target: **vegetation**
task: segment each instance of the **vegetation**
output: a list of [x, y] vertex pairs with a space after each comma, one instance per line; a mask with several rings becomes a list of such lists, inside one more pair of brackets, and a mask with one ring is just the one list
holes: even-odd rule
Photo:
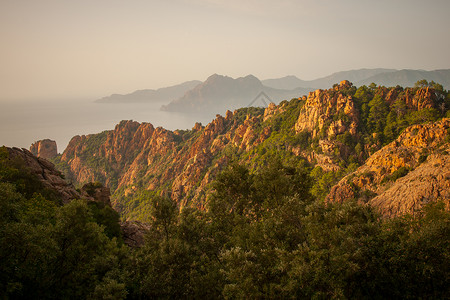
[[105, 210], [81, 200], [62, 206], [55, 192], [46, 188], [29, 170], [22, 160], [10, 160], [8, 151], [4, 147], [0, 149], [0, 289], [0, 298], [76, 299], [92, 297], [97, 298], [113, 296], [123, 297], [127, 294], [120, 265], [125, 262], [127, 250], [114, 236], [121, 236], [118, 230], [118, 215], [110, 208]]
[[[339, 204], [324, 203], [313, 196], [312, 181], [307, 169], [283, 164], [279, 159], [268, 160], [265, 167], [256, 172], [234, 161], [213, 182], [214, 191], [209, 198], [206, 210], [187, 208], [179, 210], [175, 202], [165, 197], [148, 194], [148, 221], [150, 226], [145, 245], [138, 249], [129, 249], [118, 240], [118, 218], [98, 203], [79, 200], [62, 206], [56, 201], [47, 199], [47, 194], [38, 181], [34, 181], [24, 165], [8, 163], [7, 152], [1, 150], [0, 169], [0, 294], [2, 298], [113, 299], [190, 298], [212, 299], [229, 298], [429, 298], [440, 299], [450, 296], [449, 268], [450, 262], [450, 212], [444, 208], [444, 202], [432, 203], [416, 214], [390, 220], [381, 220], [369, 207], [350, 202]], [[28, 180], [34, 184], [24, 187], [23, 182]]]

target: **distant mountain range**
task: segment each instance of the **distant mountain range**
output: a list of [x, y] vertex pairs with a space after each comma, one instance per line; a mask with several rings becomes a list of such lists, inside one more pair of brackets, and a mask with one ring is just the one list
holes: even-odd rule
[[138, 90], [132, 93], [123, 95], [121, 94], [113, 94], [109, 96], [96, 100], [96, 102], [101, 103], [123, 103], [130, 102], [128, 103], [147, 102], [166, 102], [169, 100], [178, 98], [184, 95], [185, 92], [193, 88], [202, 82], [197, 80], [192, 80], [176, 85], [155, 90], [151, 89]]
[[167, 111], [194, 112], [208, 111], [213, 110], [217, 112], [222, 112], [227, 109], [231, 110], [243, 107], [252, 106], [265, 106], [270, 102], [279, 102], [284, 99], [291, 99], [301, 94], [307, 93], [311, 89], [300, 87], [291, 90], [277, 89], [263, 85], [259, 79], [252, 75], [247, 76], [234, 79], [230, 77], [214, 74], [209, 77], [205, 82], [186, 92], [184, 96], [172, 101], [166, 105], [163, 105], [161, 109]]
[[450, 89], [450, 69], [429, 71], [419, 70], [401, 70], [377, 68], [378, 69], [363, 69], [337, 72], [325, 77], [307, 81], [298, 78], [292, 75], [280, 78], [261, 80], [252, 75], [234, 79], [230, 77], [214, 74], [209, 77], [204, 82], [193, 80], [174, 86], [153, 90], [141, 90], [125, 95], [114, 94], [96, 101], [103, 103], [130, 103], [134, 102], [165, 103], [160, 109], [167, 111], [211, 113], [222, 113], [227, 109], [231, 110], [242, 107], [251, 106], [264, 106], [270, 101], [277, 103], [304, 95], [311, 91], [318, 89], [325, 89], [344, 80], [348, 80], [356, 86], [367, 85], [373, 82], [378, 85], [412, 87], [419, 80], [425, 79], [429, 81], [434, 81], [443, 85], [445, 89]]
[[412, 87], [416, 82], [420, 80], [425, 79], [429, 81], [433, 81], [442, 85], [446, 90], [450, 90], [450, 69], [443, 69], [439, 70], [430, 71], [418, 70], [401, 70], [393, 72], [383, 73], [374, 75], [368, 78], [359, 80], [354, 82], [355, 86], [367, 85], [373, 82], [379, 85], [390, 86], [394, 86], [399, 85], [405, 87]]
[[386, 74], [397, 71], [393, 69], [379, 69], [364, 69], [345, 71], [334, 73], [325, 77], [320, 78], [313, 80], [308, 81], [302, 80], [292, 75], [281, 78], [273, 79], [267, 79], [262, 81], [263, 84], [270, 87], [281, 89], [293, 89], [299, 87], [309, 88], [314, 89], [324, 89], [328, 88], [334, 84], [339, 82], [343, 80], [347, 80], [354, 83], [371, 77], [377, 75], [382, 74]]

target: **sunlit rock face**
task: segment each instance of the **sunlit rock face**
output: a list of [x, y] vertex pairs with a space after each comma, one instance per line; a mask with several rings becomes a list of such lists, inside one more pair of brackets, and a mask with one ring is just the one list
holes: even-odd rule
[[43, 158], [48, 159], [54, 158], [57, 154], [57, 145], [55, 141], [49, 139], [45, 139], [43, 140], [39, 140], [32, 144], [30, 148], [30, 152], [34, 154], [35, 156]]
[[382, 148], [367, 159], [366, 163], [350, 174], [345, 177], [331, 189], [326, 201], [343, 202], [350, 199], [357, 199], [374, 207], [385, 217], [399, 216], [408, 213], [413, 213], [429, 202], [443, 200], [449, 207], [450, 201], [450, 144], [448, 140], [448, 133], [450, 129], [450, 119], [443, 119], [435, 123], [414, 125], [407, 128], [396, 140]]

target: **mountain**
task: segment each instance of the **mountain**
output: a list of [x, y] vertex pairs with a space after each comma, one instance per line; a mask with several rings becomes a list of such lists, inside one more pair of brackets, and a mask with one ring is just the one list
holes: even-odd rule
[[377, 74], [359, 81], [355, 81], [357, 86], [368, 85], [373, 82], [379, 85], [390, 86], [394, 86], [398, 85], [406, 87], [412, 87], [418, 81], [424, 79], [428, 81], [433, 81], [442, 85], [446, 89], [450, 89], [450, 69], [443, 69], [441, 70], [428, 71], [420, 70], [401, 70], [392, 72]]
[[[374, 69], [362, 69], [346, 71], [337, 72], [325, 77], [313, 80], [307, 82], [308, 85], [317, 88], [321, 88], [323, 89], [343, 80], [347, 80], [355, 83], [363, 80], [370, 77], [381, 74], [388, 74], [397, 70], [389, 69], [378, 68]], [[354, 85], [359, 86], [358, 83]], [[392, 86], [391, 84], [386, 86]]]
[[167, 102], [180, 97], [187, 91], [191, 89], [202, 82], [196, 80], [192, 80], [176, 85], [155, 90], [151, 89], [139, 90], [132, 93], [123, 95], [119, 94], [115, 94], [96, 100], [96, 102], [101, 103], [133, 103], [138, 102], [142, 103], [149, 102], [147, 103], [158, 102]]
[[348, 80], [352, 82], [357, 86], [368, 85], [375, 82], [377, 85], [390, 86], [394, 86], [399, 85], [405, 87], [413, 87], [417, 81], [422, 80], [433, 81], [437, 83], [442, 84], [445, 89], [450, 89], [450, 69], [445, 69], [429, 71], [419, 70], [400, 70], [379, 68], [377, 69], [364, 69], [344, 71], [331, 74], [331, 75], [313, 80], [305, 81], [293, 76], [287, 76], [282, 78], [262, 80], [262, 83], [266, 86], [274, 88], [287, 89], [293, 89], [299, 87], [305, 88], [324, 89], [337, 82], [344, 80]]
[[252, 105], [261, 105], [270, 101], [277, 103], [283, 100], [288, 100], [299, 95], [307, 93], [316, 89], [325, 89], [340, 81], [347, 80], [353, 82], [356, 86], [369, 85], [373, 82], [379, 85], [388, 86], [407, 86], [412, 87], [418, 81], [424, 79], [442, 84], [445, 89], [450, 89], [450, 69], [429, 71], [417, 70], [400, 70], [380, 68], [373, 69], [362, 69], [337, 72], [325, 77], [312, 80], [302, 80], [293, 75], [272, 79], [268, 79], [261, 81], [252, 75], [234, 79], [230, 77], [214, 74], [209, 77], [204, 82], [193, 80], [174, 86], [153, 90], [149, 89], [136, 91], [125, 95], [116, 94], [96, 100], [96, 102], [103, 103], [163, 102], [167, 103], [160, 108], [163, 110], [190, 113], [195, 112], [208, 113], [212, 116], [217, 113], [223, 113], [228, 109], [232, 110], [241, 107]]
[[271, 79], [262, 80], [262, 84], [268, 87], [274, 88], [277, 89], [292, 90], [301, 87], [308, 87], [309, 82], [307, 81], [302, 80], [293, 75], [289, 75], [281, 78]]
[[290, 99], [301, 93], [310, 90], [301, 88], [293, 90], [285, 90], [270, 88], [263, 85], [259, 79], [252, 75], [247, 76], [234, 79], [230, 77], [216, 74], [212, 74], [206, 81], [185, 93], [185, 95], [161, 107], [162, 110], [167, 111], [190, 112], [214, 112], [212, 113], [225, 112], [227, 109], [232, 110], [241, 107], [246, 107], [252, 105], [258, 106], [265, 105], [271, 101], [277, 103], [285, 99]]
[[[359, 82], [364, 80], [373, 76], [379, 75], [382, 77], [390, 73], [398, 70], [393, 69], [389, 69], [377, 68], [375, 69], [363, 69], [344, 71], [334, 73], [325, 77], [307, 81], [299, 79], [294, 76], [288, 76], [281, 78], [276, 79], [272, 79], [262, 80], [263, 84], [269, 87], [283, 89], [294, 89], [300, 87], [304, 88], [317, 89], [325, 89], [331, 86], [335, 83], [340, 82], [346, 80], [353, 82]], [[386, 86], [392, 86], [391, 84]], [[355, 85], [359, 86], [358, 84]]]
[[[224, 117], [219, 115], [205, 127], [198, 123], [190, 130], [171, 131], [145, 123], [123, 121], [113, 130], [85, 136], [74, 136], [63, 154], [54, 160], [58, 166], [65, 166], [67, 178], [80, 184], [92, 181], [100, 181], [111, 188], [113, 206], [127, 218], [144, 220], [150, 204], [148, 200], [157, 195], [165, 195], [173, 199], [180, 206], [204, 207], [211, 185], [218, 174], [231, 160], [240, 162], [255, 170], [262, 167], [275, 156], [287, 163], [307, 167], [314, 180], [313, 195], [320, 199], [324, 199], [334, 184], [345, 175], [363, 164], [373, 154], [396, 139], [410, 125], [436, 121], [446, 115], [448, 110], [448, 95], [430, 88], [366, 87], [357, 88], [346, 80], [330, 89], [311, 92], [305, 96], [282, 102], [278, 105], [270, 104], [266, 109], [251, 107], [226, 112]], [[237, 82], [243, 86], [261, 87], [260, 82], [251, 77], [237, 80], [215, 74], [206, 85], [198, 89], [208, 93], [206, 87], [213, 87], [215, 93], [218, 86], [233, 85]], [[430, 127], [430, 134], [439, 135], [443, 134]], [[412, 149], [416, 157], [418, 150]], [[394, 166], [386, 166], [394, 171]], [[211, 83], [221, 83], [216, 86]]]

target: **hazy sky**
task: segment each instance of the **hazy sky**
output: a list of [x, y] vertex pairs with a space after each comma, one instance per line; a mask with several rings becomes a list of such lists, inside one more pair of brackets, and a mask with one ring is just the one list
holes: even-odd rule
[[324, 76], [337, 71], [375, 67], [421, 69], [430, 70], [450, 67], [450, 0], [444, 0], [296, 0], [164, 0], [0, 0], [0, 99], [90, 98], [94, 99], [114, 93], [128, 93], [138, 89], [163, 87], [194, 79], [203, 80], [214, 73], [237, 77], [253, 74], [261, 79], [280, 77], [291, 74], [305, 80]]

